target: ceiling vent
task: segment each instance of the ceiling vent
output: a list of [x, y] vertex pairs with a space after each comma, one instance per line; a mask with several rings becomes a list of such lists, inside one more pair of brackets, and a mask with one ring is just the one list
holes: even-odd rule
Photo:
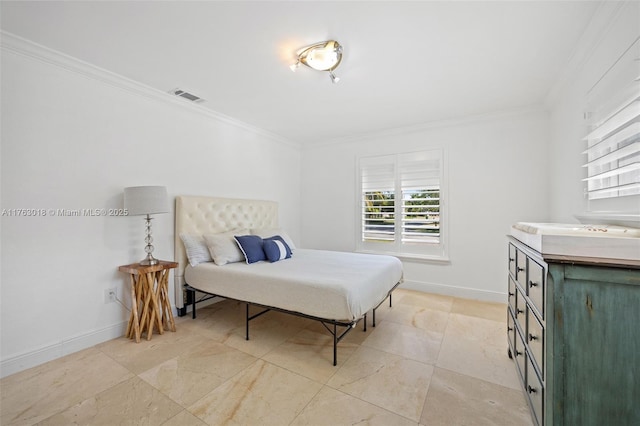
[[195, 103], [204, 102], [204, 99], [201, 98], [193, 94], [181, 89], [175, 89], [168, 92], [170, 93], [177, 96], [184, 98]]

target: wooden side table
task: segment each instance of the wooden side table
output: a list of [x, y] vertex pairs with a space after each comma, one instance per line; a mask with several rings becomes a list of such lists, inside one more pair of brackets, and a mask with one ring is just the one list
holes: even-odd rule
[[135, 338], [136, 342], [140, 342], [140, 336], [146, 331], [148, 341], [152, 336], [155, 326], [160, 334], [166, 329], [176, 332], [175, 324], [168, 296], [168, 278], [170, 270], [177, 267], [179, 263], [168, 261], [159, 261], [158, 265], [142, 265], [138, 263], [119, 266], [118, 270], [130, 274], [132, 307], [126, 334], [127, 338]]

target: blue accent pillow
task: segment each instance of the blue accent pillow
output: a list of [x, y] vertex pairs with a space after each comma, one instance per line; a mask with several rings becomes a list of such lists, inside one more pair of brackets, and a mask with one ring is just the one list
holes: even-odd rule
[[263, 246], [264, 252], [268, 260], [273, 263], [287, 258], [291, 258], [291, 252], [288, 246], [282, 239], [269, 238], [264, 240], [263, 241]]
[[[262, 239], [264, 240], [262, 241], [268, 241], [266, 240], [275, 241], [279, 241], [283, 243], [284, 247], [286, 250], [286, 258], [290, 258], [292, 255], [292, 251], [290, 247], [283, 237], [279, 235], [274, 235], [274, 236]], [[265, 253], [266, 255], [266, 250]]]
[[254, 235], [246, 235], [242, 236], [233, 236], [245, 257], [247, 265], [249, 264], [261, 261], [266, 260], [266, 257], [263, 248], [263, 241], [261, 237]]

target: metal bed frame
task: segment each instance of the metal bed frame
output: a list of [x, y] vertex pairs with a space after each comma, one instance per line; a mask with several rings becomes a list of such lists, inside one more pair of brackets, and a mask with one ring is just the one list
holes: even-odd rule
[[[184, 288], [187, 293], [187, 304], [191, 304], [192, 308], [192, 319], [196, 319], [196, 304], [218, 297], [241, 302], [246, 304], [246, 340], [249, 340], [249, 322], [270, 311], [275, 311], [296, 316], [318, 321], [322, 324], [333, 337], [333, 365], [337, 366], [337, 344], [362, 320], [364, 320], [363, 332], [367, 332], [367, 315], [366, 313], [361, 317], [352, 321], [344, 321], [322, 318], [294, 311], [284, 309], [236, 299], [201, 291], [185, 283]], [[389, 291], [382, 301], [372, 309], [372, 326], [376, 327], [376, 310], [389, 298], [389, 307], [392, 307], [392, 292], [398, 287], [401, 282], [397, 282]], [[254, 306], [262, 309], [261, 311], [252, 315], [250, 313], [250, 306]], [[179, 316], [186, 316], [186, 306], [178, 311]], [[196, 297], [196, 292], [204, 293], [204, 296], [198, 299]], [[338, 331], [338, 327], [343, 327], [344, 330]]]
[[[202, 291], [188, 285], [184, 276], [185, 268], [188, 263], [187, 253], [180, 237], [181, 233], [197, 235], [214, 234], [235, 229], [271, 229], [278, 228], [278, 203], [273, 201], [236, 199], [200, 196], [177, 195], [175, 203], [175, 241], [174, 248], [175, 260], [179, 265], [174, 272], [176, 308], [180, 317], [186, 315], [188, 305], [191, 304], [193, 319], [196, 314], [196, 303], [216, 297], [228, 298], [247, 304], [246, 313], [246, 339], [249, 340], [249, 322], [267, 312], [272, 310], [320, 321], [333, 337], [334, 347], [334, 365], [337, 365], [337, 345], [360, 320], [364, 319], [364, 331], [366, 331], [366, 314], [354, 321], [319, 318], [302, 313], [231, 298]], [[388, 297], [391, 307], [391, 294], [402, 281], [401, 277], [399, 282], [390, 289], [380, 303], [373, 308], [373, 325], [375, 326], [375, 311]], [[260, 309], [260, 312], [252, 314], [250, 310], [250, 304]], [[196, 299], [196, 291], [204, 295], [201, 299]]]

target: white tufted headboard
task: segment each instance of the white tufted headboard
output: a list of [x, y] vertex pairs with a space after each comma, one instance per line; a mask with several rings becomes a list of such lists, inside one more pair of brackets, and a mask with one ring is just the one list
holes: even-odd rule
[[272, 201], [250, 200], [194, 196], [177, 196], [175, 210], [175, 247], [174, 252], [175, 260], [179, 265], [174, 274], [175, 286], [176, 308], [181, 309], [184, 305], [184, 294], [183, 289], [185, 268], [188, 263], [183, 243], [180, 237], [181, 233], [197, 235], [213, 234], [228, 231], [239, 228], [278, 228], [278, 204]]

